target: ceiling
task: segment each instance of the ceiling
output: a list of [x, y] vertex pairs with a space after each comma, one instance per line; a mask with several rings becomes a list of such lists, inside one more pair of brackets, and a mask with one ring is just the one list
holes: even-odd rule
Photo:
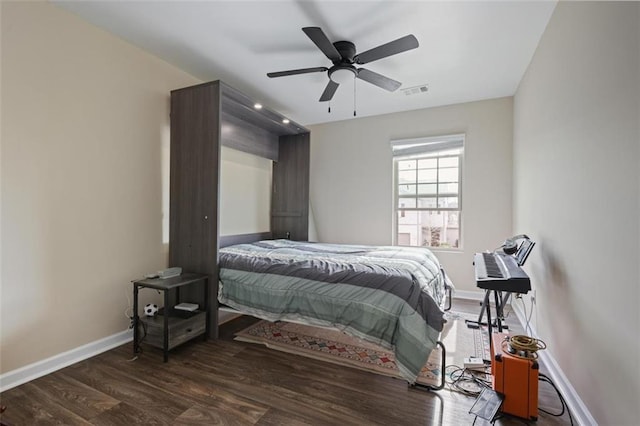
[[[328, 81], [327, 72], [268, 78], [266, 73], [292, 69], [331, 66], [331, 62], [302, 31], [302, 27], [320, 26], [331, 42], [346, 40], [354, 42], [359, 53], [409, 34], [414, 34], [420, 45], [414, 49], [360, 66], [403, 83], [399, 90], [389, 92], [357, 78], [355, 102], [358, 117], [410, 110], [513, 95], [529, 63], [556, 5], [555, 1], [473, 1], [467, 2], [445, 1], [235, 1], [68, 1], [52, 0], [55, 4], [205, 81], [220, 79], [260, 102], [301, 124], [306, 125], [354, 118], [354, 84], [347, 83], [340, 86], [331, 102], [331, 114], [327, 102], [318, 101]], [[429, 90], [407, 95], [404, 89], [427, 85]]]

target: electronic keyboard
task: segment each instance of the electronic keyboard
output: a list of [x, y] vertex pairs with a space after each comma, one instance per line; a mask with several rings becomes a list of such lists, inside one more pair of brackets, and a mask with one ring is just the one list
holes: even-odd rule
[[529, 276], [523, 271], [514, 257], [500, 252], [485, 252], [474, 254], [475, 275], [477, 287], [489, 290], [510, 292], [517, 293], [527, 293], [531, 288]]

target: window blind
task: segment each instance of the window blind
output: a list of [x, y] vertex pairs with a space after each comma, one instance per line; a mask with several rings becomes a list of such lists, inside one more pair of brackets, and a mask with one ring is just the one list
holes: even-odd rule
[[452, 135], [433, 137], [414, 138], [410, 139], [391, 140], [390, 143], [392, 149], [393, 157], [404, 157], [419, 154], [430, 153], [462, 148], [463, 148], [465, 135], [463, 134], [455, 134], [457, 135]]

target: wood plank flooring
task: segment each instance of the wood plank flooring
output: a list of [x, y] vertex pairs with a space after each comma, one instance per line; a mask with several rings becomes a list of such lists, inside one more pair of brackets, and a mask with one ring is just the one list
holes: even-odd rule
[[[171, 351], [168, 363], [163, 363], [161, 351], [144, 345], [144, 352], [132, 360], [132, 344], [127, 344], [2, 393], [0, 403], [7, 408], [0, 419], [8, 425], [215, 425], [219, 424], [240, 425], [471, 425], [474, 417], [467, 413], [476, 398], [450, 391], [430, 392], [409, 388], [404, 381], [268, 349], [262, 346], [233, 341], [233, 333], [257, 320], [250, 317], [242, 317], [222, 326], [220, 340], [204, 342], [198, 338]], [[540, 383], [540, 407], [555, 412], [561, 410], [558, 397], [549, 385]], [[537, 425], [569, 425], [567, 414], [559, 418], [540, 413]], [[463, 312], [479, 313], [480, 307], [477, 302], [454, 300], [454, 309]], [[522, 425], [526, 421], [512, 417], [506, 417], [496, 421], [497, 425]], [[514, 332], [522, 331], [514, 315], [506, 321]], [[478, 418], [476, 425], [489, 424]]]

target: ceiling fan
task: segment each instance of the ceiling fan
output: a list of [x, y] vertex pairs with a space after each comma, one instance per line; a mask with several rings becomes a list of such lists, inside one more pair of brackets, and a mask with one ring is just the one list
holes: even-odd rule
[[349, 41], [337, 41], [332, 44], [320, 27], [306, 27], [301, 29], [333, 63], [333, 67], [315, 67], [268, 73], [267, 76], [271, 78], [301, 74], [328, 71], [329, 81], [319, 100], [321, 102], [330, 101], [341, 83], [345, 83], [355, 78], [360, 79], [389, 91], [394, 91], [400, 87], [401, 83], [387, 77], [364, 68], [356, 68], [355, 64], [360, 65], [369, 63], [377, 60], [419, 47], [417, 39], [412, 35], [408, 35], [358, 54], [356, 54], [355, 44]]

